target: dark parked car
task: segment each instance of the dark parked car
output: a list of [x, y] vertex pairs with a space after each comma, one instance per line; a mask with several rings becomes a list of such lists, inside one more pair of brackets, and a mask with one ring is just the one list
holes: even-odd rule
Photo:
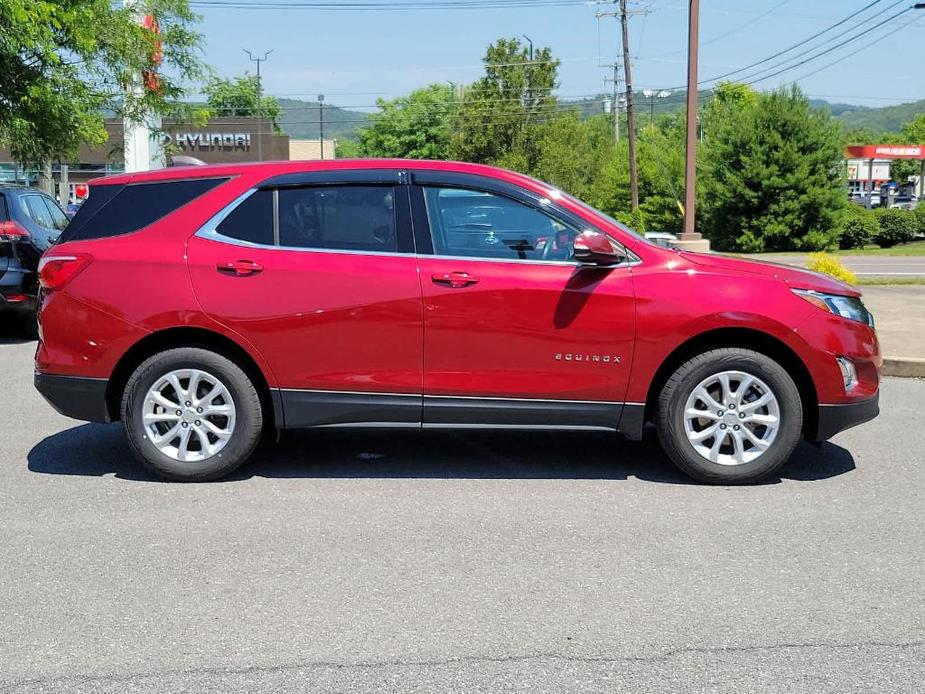
[[38, 287], [38, 264], [40, 256], [55, 242], [69, 220], [53, 198], [37, 190], [20, 186], [0, 185], [0, 312], [5, 313], [15, 312], [22, 316], [30, 326], [34, 325]]

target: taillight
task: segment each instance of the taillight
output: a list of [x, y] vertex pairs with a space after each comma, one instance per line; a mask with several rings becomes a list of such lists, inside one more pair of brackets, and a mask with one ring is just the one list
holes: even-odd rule
[[47, 290], [59, 290], [70, 281], [92, 261], [91, 256], [84, 254], [72, 254], [70, 255], [48, 255], [41, 258], [38, 267], [39, 281], [42, 287]]
[[10, 220], [6, 221], [0, 221], [0, 242], [13, 242], [25, 240], [30, 238], [29, 232], [17, 222]]

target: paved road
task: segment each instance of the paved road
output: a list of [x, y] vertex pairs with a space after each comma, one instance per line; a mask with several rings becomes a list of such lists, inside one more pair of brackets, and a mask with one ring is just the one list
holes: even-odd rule
[[[842, 255], [837, 257], [844, 266], [861, 276], [908, 277], [925, 276], [925, 256], [884, 256]], [[799, 254], [793, 255], [770, 255], [762, 259], [774, 262], [802, 266], [806, 266], [807, 256]]]
[[819, 693], [921, 692], [925, 678], [925, 497], [925, 427], [920, 426], [925, 382], [890, 380], [883, 386], [884, 417], [817, 450], [804, 445], [776, 483], [750, 488], [710, 488], [686, 483], [650, 443], [629, 444], [607, 435], [560, 435], [321, 433], [286, 437], [232, 482], [177, 486], [151, 481], [133, 462], [118, 427], [80, 424], [55, 415], [30, 388], [31, 343], [0, 345], [0, 689], [4, 692], [387, 692], [756, 692]]

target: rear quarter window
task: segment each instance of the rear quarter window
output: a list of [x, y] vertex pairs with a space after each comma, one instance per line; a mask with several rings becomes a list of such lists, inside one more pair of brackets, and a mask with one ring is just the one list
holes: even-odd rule
[[60, 237], [60, 242], [112, 237], [137, 231], [155, 222], [183, 206], [227, 180], [227, 178], [195, 179], [121, 185], [91, 185], [89, 196]]

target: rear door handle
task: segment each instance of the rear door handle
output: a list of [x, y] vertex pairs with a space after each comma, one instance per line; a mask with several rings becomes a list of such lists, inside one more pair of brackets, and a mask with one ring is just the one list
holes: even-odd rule
[[263, 270], [263, 266], [253, 261], [247, 260], [239, 260], [235, 261], [227, 262], [217, 264], [217, 270], [222, 273], [241, 277], [250, 276], [259, 273]]
[[432, 275], [432, 280], [435, 284], [439, 284], [455, 288], [462, 288], [476, 284], [479, 280], [466, 272], [451, 272], [449, 273], [437, 273]]

